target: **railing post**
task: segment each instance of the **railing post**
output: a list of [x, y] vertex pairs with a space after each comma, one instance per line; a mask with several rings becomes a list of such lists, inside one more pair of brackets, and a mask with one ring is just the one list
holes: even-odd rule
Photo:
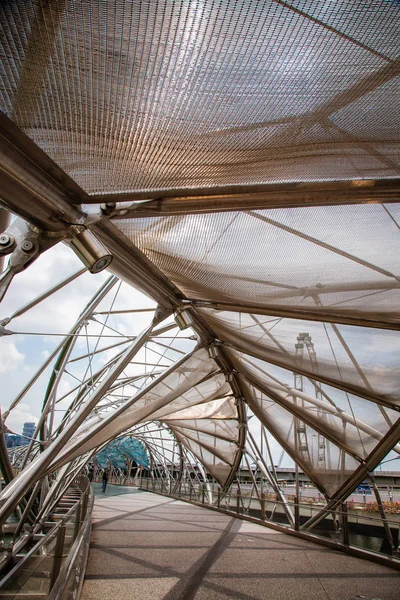
[[299, 531], [300, 529], [300, 510], [299, 499], [296, 495], [294, 498], [294, 509], [295, 531]]
[[217, 493], [217, 507], [220, 508], [220, 490], [218, 490]]
[[75, 518], [74, 531], [74, 540], [77, 538], [79, 531], [81, 523], [81, 501], [77, 502]]
[[266, 514], [265, 509], [265, 498], [262, 497], [260, 500], [261, 510], [261, 520], [264, 521], [265, 521]]
[[348, 515], [348, 507], [346, 502], [341, 505], [342, 520], [341, 518], [342, 524], [342, 534], [343, 544], [345, 545], [349, 545], [349, 536]]
[[239, 515], [240, 511], [240, 499], [239, 492], [237, 492], [236, 501], [236, 511]]
[[205, 502], [205, 488], [203, 483], [202, 492], [202, 504], [206, 503]]
[[88, 499], [88, 489], [84, 494], [82, 500], [82, 505], [80, 518], [81, 522], [83, 522], [86, 516], [87, 511]]
[[56, 542], [54, 552], [50, 583], [50, 590], [52, 589], [56, 581], [60, 571], [62, 561], [64, 544], [66, 531], [66, 525], [60, 525], [57, 532]]
[[189, 494], [189, 500], [192, 501], [192, 486], [190, 481], [190, 486], [189, 491], [190, 489]]

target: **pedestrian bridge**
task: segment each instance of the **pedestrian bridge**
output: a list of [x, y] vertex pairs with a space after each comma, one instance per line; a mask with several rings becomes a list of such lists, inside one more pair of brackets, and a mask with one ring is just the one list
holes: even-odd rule
[[393, 569], [335, 551], [263, 526], [172, 498], [121, 486], [109, 486], [105, 494], [101, 493], [101, 484], [94, 484], [96, 494], [93, 515], [93, 526], [86, 574], [81, 596], [82, 600], [124, 599], [159, 600], [225, 600], [229, 598], [244, 600], [307, 599], [351, 600], [361, 598], [387, 600], [399, 600], [400, 575]]

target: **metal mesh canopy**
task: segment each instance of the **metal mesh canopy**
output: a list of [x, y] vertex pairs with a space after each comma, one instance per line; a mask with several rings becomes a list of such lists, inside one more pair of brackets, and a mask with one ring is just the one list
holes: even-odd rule
[[[88, 2], [27, 0], [1, 2], [0, 175], [2, 205], [38, 227], [27, 230], [37, 255], [64, 238], [76, 249], [78, 239], [96, 235], [113, 256], [111, 271], [155, 301], [154, 314], [139, 329], [113, 320], [117, 311], [116, 277], [101, 286], [57, 351], [45, 364], [53, 369], [35, 439], [41, 438], [41, 452], [31, 443], [22, 471], [0, 495], [0, 515], [8, 515], [35, 483], [57, 469], [80, 465], [126, 430], [143, 443], [157, 466], [165, 454], [173, 465], [198, 461], [222, 486], [229, 488], [242, 459], [261, 461], [247, 439], [257, 421], [335, 507], [393, 450], [400, 451], [400, 315], [399, 111], [399, 2], [386, 0], [321, 2], [304, 0], [181, 0]], [[71, 336], [80, 336], [91, 320], [100, 343], [76, 358]], [[83, 358], [89, 363], [63, 397], [56, 396], [59, 381]], [[138, 372], [137, 365], [148, 364], [148, 345], [159, 337], [151, 353], [153, 371]], [[54, 414], [63, 401], [69, 405], [59, 426], [53, 426]], [[34, 384], [29, 383], [8, 408], [6, 418]], [[103, 340], [109, 333], [120, 335], [118, 349]], [[191, 333], [185, 340], [177, 334], [177, 324]], [[127, 301], [118, 314], [135, 311]], [[175, 328], [173, 343], [161, 337]]]
[[395, 318], [400, 286], [398, 258], [398, 224], [389, 206], [320, 207], [263, 211], [252, 211], [127, 220], [117, 221], [117, 227], [191, 299], [241, 303], [273, 308], [286, 307], [305, 313], [343, 314], [367, 316], [376, 313], [387, 321]]
[[398, 151], [399, 126], [394, 116], [400, 66], [397, 58], [399, 15], [398, 2], [385, 0], [323, 2], [309, 1], [189, 1], [99, 2], [45, 2], [1, 2], [3, 50], [1, 109], [89, 193], [97, 193], [271, 182], [303, 181], [373, 177], [394, 177], [399, 174]]

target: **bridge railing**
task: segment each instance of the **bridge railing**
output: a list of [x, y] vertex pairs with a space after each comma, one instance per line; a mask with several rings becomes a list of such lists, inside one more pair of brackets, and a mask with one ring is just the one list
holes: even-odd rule
[[66, 600], [79, 597], [76, 592], [81, 590], [90, 540], [91, 522], [91, 516], [93, 504], [93, 493], [86, 477], [80, 477], [74, 483], [74, 490], [81, 493], [69, 510], [61, 516], [56, 509], [53, 515], [54, 521], [43, 524], [44, 531], [33, 536], [31, 548], [22, 556], [16, 556], [13, 560], [18, 561], [0, 581], [0, 597], [6, 599], [34, 593], [36, 598], [51, 598], [51, 600]]
[[[244, 492], [235, 492], [232, 488], [227, 492], [222, 492], [220, 488], [211, 483], [196, 484], [173, 480], [167, 481], [156, 478], [141, 480], [140, 488], [201, 505], [249, 520], [260, 524], [264, 524], [284, 532], [317, 542], [335, 549], [379, 562], [400, 570], [400, 514], [387, 514], [384, 520], [378, 512], [369, 512], [363, 506], [358, 507], [350, 503], [344, 503], [334, 511], [325, 509], [322, 503], [301, 501], [293, 497], [284, 502], [272, 494]], [[308, 530], [307, 523], [317, 515], [321, 515], [319, 522]], [[294, 519], [290, 522], [288, 514]]]
[[82, 497], [80, 517], [80, 525], [78, 532], [67, 557], [60, 569], [59, 574], [48, 596], [48, 600], [73, 600], [80, 597], [86, 566], [90, 543], [92, 519], [91, 520], [94, 499], [94, 495], [90, 485], [88, 485]]

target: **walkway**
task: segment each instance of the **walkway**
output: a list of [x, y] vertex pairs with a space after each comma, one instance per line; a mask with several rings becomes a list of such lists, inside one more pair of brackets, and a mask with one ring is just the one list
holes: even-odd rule
[[105, 495], [98, 494], [99, 485], [95, 484], [96, 494], [91, 548], [81, 600], [225, 600], [230, 598], [238, 600], [356, 600], [363, 598], [378, 600], [400, 600], [400, 575], [391, 569], [313, 544], [251, 523], [179, 501], [149, 493], [110, 485]]

